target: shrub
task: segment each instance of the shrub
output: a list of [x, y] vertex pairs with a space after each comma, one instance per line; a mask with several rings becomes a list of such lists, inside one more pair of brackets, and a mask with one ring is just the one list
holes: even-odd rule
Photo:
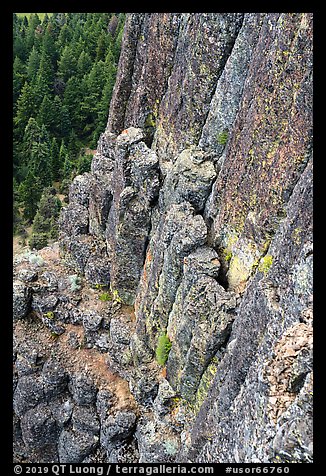
[[44, 263], [44, 261], [42, 257], [36, 254], [34, 254], [28, 253], [26, 257], [27, 257], [30, 263], [31, 264], [35, 264], [39, 266], [42, 266]]
[[100, 300], [104, 302], [109, 301], [113, 300], [112, 299], [112, 295], [111, 297], [110, 293], [106, 292], [104, 293], [102, 293], [99, 297]]
[[113, 290], [112, 292], [112, 296], [113, 300], [119, 303], [122, 303], [122, 300], [119, 295], [117, 290]]
[[33, 233], [30, 240], [29, 241], [29, 245], [31, 249], [34, 249], [39, 250], [47, 246], [48, 242], [48, 235], [49, 234], [41, 232], [43, 233]]
[[71, 275], [70, 277], [69, 275], [70, 288], [72, 292], [80, 290], [81, 286], [80, 285], [80, 281], [81, 281], [78, 275]]
[[88, 172], [91, 170], [91, 165], [93, 157], [93, 155], [91, 154], [85, 154], [87, 155], [83, 155], [78, 158], [77, 167], [77, 171], [78, 175], [83, 173]]
[[163, 366], [166, 363], [172, 344], [169, 338], [166, 333], [164, 333], [159, 336], [156, 351], [156, 359], [159, 364]]

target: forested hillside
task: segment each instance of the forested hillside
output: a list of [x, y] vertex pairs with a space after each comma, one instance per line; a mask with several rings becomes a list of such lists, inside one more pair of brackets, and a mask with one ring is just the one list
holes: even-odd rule
[[89, 170], [92, 155], [91, 150], [95, 148], [100, 133], [104, 130], [117, 69], [125, 15], [116, 13], [55, 13], [42, 15], [33, 13], [28, 16], [14, 14], [13, 23], [13, 109], [14, 115], [13, 138], [14, 160], [14, 232], [26, 236], [26, 228], [34, 221], [30, 246], [38, 248], [46, 245], [48, 238], [56, 238], [56, 218], [61, 205], [56, 192], [65, 193], [68, 185], [74, 176]]

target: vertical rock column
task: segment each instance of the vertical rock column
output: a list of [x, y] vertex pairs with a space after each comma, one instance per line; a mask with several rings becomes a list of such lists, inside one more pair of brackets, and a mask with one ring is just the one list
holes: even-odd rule
[[135, 299], [137, 289], [145, 257], [146, 246], [151, 225], [151, 212], [157, 198], [160, 184], [158, 161], [156, 154], [148, 148], [142, 140], [144, 136], [141, 129], [131, 128], [123, 131], [116, 141], [114, 179], [112, 186], [113, 199], [107, 223], [106, 238], [108, 254], [111, 260], [111, 288], [118, 293], [122, 300], [128, 304], [133, 304]]

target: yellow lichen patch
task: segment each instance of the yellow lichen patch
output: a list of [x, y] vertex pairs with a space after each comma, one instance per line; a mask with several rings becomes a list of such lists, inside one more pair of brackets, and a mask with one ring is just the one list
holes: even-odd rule
[[273, 258], [272, 255], [265, 255], [261, 260], [258, 266], [258, 271], [260, 271], [266, 274], [269, 270], [273, 262]]
[[297, 323], [288, 329], [275, 346], [273, 359], [266, 365], [264, 376], [267, 380], [269, 384], [268, 414], [275, 424], [279, 418], [295, 399], [296, 393], [291, 390], [291, 380], [296, 377], [294, 367], [295, 363], [302, 352], [311, 349], [312, 345], [312, 326], [304, 323]]
[[247, 265], [239, 256], [236, 255], [231, 258], [230, 265], [227, 276], [228, 278], [229, 288], [236, 291], [241, 292], [244, 284], [247, 280], [250, 274], [250, 270]]
[[301, 243], [301, 239], [302, 233], [303, 231], [301, 227], [296, 227], [298, 228], [295, 228], [291, 235], [293, 242], [297, 245], [299, 245]]

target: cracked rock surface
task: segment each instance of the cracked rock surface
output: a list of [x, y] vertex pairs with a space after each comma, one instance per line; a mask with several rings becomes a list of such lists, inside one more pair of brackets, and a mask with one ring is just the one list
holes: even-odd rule
[[69, 204], [61, 210], [59, 241], [37, 252], [26, 251], [14, 257], [13, 317], [14, 321], [14, 460], [18, 462], [102, 463], [220, 462], [263, 463], [313, 462], [312, 415], [313, 376], [312, 365], [313, 266], [312, 188], [312, 13], [129, 13], [126, 20], [115, 88], [112, 97], [107, 127], [100, 136], [90, 171], [75, 178], [69, 190]]

